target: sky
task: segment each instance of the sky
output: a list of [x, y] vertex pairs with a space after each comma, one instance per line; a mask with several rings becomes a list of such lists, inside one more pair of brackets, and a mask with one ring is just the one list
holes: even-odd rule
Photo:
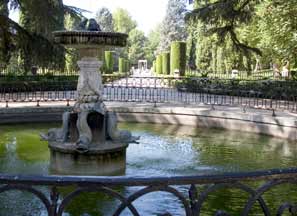
[[[83, 15], [89, 18], [94, 18], [97, 11], [99, 9], [102, 7], [106, 7], [112, 12], [118, 8], [123, 8], [127, 10], [130, 14], [134, 20], [136, 20], [138, 24], [138, 28], [148, 34], [150, 30], [154, 29], [158, 24], [162, 22], [163, 18], [165, 17], [166, 9], [167, 4], [168, 0], [63, 0], [63, 4], [81, 8], [91, 12]], [[16, 21], [18, 21], [19, 17], [18, 15], [18, 11], [10, 11], [10, 17]]]
[[118, 8], [123, 8], [127, 10], [131, 15], [133, 19], [137, 21], [139, 29], [145, 32], [146, 34], [158, 24], [162, 21], [164, 17], [166, 12], [167, 0], [63, 0], [64, 4], [69, 5], [75, 6], [93, 12], [89, 14], [83, 14], [89, 18], [95, 16], [97, 10], [102, 7], [106, 7], [112, 12]]
[[[112, 12], [118, 8], [123, 8], [127, 10], [131, 15], [133, 19], [137, 21], [139, 29], [145, 32], [146, 35], [160, 23], [161, 23], [165, 16], [167, 4], [168, 0], [63, 0], [64, 4], [73, 6], [81, 8], [90, 11], [90, 13], [84, 13], [85, 16], [89, 18], [94, 18], [97, 10], [102, 7], [106, 7]], [[16, 11], [10, 15], [14, 20], [18, 21], [18, 12]]]

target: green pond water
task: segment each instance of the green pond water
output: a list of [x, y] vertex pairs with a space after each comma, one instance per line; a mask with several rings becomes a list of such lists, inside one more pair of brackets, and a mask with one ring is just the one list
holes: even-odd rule
[[[297, 145], [293, 142], [249, 133], [235, 132], [213, 129], [205, 129], [189, 127], [182, 127], [169, 125], [120, 123], [119, 128], [131, 130], [133, 134], [141, 137], [138, 144], [131, 144], [127, 151], [127, 161], [126, 176], [142, 176], [146, 177], [192, 175], [202, 175], [226, 172], [249, 171], [276, 168], [285, 168], [297, 166]], [[49, 175], [49, 151], [46, 142], [40, 141], [39, 134], [53, 127], [60, 127], [56, 124], [27, 124], [23, 125], [0, 126], [0, 173]], [[26, 193], [13, 191], [0, 194], [0, 216], [24, 215], [47, 215], [43, 205], [35, 198]], [[111, 215], [119, 203], [101, 194], [85, 194], [73, 200], [72, 204], [65, 211], [65, 216]], [[173, 196], [160, 192], [147, 195], [133, 203], [142, 215], [160, 215], [167, 212], [173, 215], [185, 215], [182, 206]], [[212, 194], [204, 205], [202, 215], [214, 215], [215, 210], [222, 209], [228, 211], [234, 215], [238, 215], [245, 203], [248, 196], [238, 190], [232, 189], [224, 189]], [[277, 207], [286, 201], [297, 201], [297, 187], [286, 185], [275, 188], [263, 197], [275, 212]], [[124, 195], [130, 194], [141, 188], [126, 188], [122, 187], [117, 190]], [[182, 186], [177, 188], [187, 196], [188, 186]], [[63, 188], [61, 195], [64, 196], [72, 190], [72, 188]], [[259, 211], [259, 206], [255, 206], [252, 215], [262, 215]], [[46, 186], [39, 189], [48, 194]], [[129, 211], [125, 210], [122, 215], [131, 215]], [[258, 186], [260, 182], [252, 182], [251, 185]], [[199, 190], [204, 189], [199, 186]]]

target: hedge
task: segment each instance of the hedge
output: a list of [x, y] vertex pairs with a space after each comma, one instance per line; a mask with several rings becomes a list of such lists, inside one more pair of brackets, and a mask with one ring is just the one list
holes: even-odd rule
[[158, 55], [156, 61], [156, 73], [158, 74], [162, 74], [162, 55]]
[[156, 73], [156, 61], [153, 61], [153, 71], [151, 72]]
[[111, 51], [105, 51], [105, 72], [109, 74], [113, 72], [114, 63], [113, 56], [113, 52]]
[[175, 74], [177, 71], [180, 76], [184, 76], [185, 75], [186, 65], [186, 42], [176, 41], [174, 42], [172, 42], [171, 47], [170, 64], [170, 68], [171, 74]]
[[162, 54], [162, 74], [167, 75], [171, 74], [170, 73], [170, 53], [168, 52], [166, 52]]
[[125, 69], [125, 59], [123, 58], [119, 58], [119, 72], [122, 73], [126, 72]]
[[130, 61], [126, 59], [125, 60], [125, 72], [129, 72], [130, 70]]

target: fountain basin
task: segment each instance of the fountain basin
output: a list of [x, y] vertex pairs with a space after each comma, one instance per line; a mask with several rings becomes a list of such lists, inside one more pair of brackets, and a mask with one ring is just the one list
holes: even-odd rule
[[[295, 143], [280, 139], [249, 133], [198, 128], [190, 126], [120, 123], [119, 128], [132, 131], [134, 135], [141, 135], [140, 145], [131, 145], [127, 150], [127, 160], [125, 176], [130, 177], [152, 177], [198, 175], [210, 175], [224, 172], [251, 171], [262, 169], [281, 168], [290, 167], [297, 163], [297, 149]], [[31, 123], [26, 125], [10, 125], [0, 126], [0, 160], [1, 164], [0, 171], [4, 173], [31, 175], [41, 175], [56, 174], [49, 169], [51, 161], [46, 142], [41, 142], [38, 136], [39, 133], [59, 125], [40, 124]], [[83, 215], [112, 215], [119, 204], [118, 200], [108, 199], [104, 195], [91, 193], [79, 197], [66, 209], [65, 214], [70, 216]], [[27, 193], [20, 193], [16, 191], [11, 191], [0, 196], [0, 202], [3, 206], [0, 210], [0, 215], [44, 215], [44, 204]], [[134, 202], [135, 207], [140, 210], [140, 215], [157, 215], [161, 212], [167, 212], [170, 208], [172, 215], [184, 215], [184, 211], [175, 197], [168, 194], [155, 192], [143, 197], [140, 202]], [[246, 194], [239, 190], [227, 189], [220, 191], [214, 196], [210, 196], [206, 205], [210, 206], [204, 210], [203, 215], [208, 216], [214, 215], [212, 209], [224, 209], [231, 206], [230, 211], [234, 215], [239, 215], [243, 204], [247, 200]], [[285, 188], [276, 187], [273, 193], [266, 194], [269, 206], [279, 208], [279, 199], [292, 201], [297, 195], [295, 185], [285, 185]], [[126, 196], [135, 193], [139, 188], [135, 187], [120, 188], [120, 193]], [[188, 186], [176, 186], [186, 197]], [[62, 199], [71, 192], [74, 187], [59, 195]], [[45, 193], [47, 190], [42, 187]], [[82, 180], [81, 185], [85, 185]]]

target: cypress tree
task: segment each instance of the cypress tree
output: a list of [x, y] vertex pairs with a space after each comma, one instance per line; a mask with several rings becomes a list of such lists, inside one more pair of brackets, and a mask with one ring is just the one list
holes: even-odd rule
[[123, 58], [119, 58], [119, 73], [124, 73], [125, 71], [125, 59]]
[[113, 52], [111, 51], [105, 51], [105, 69], [106, 73], [110, 73], [109, 74], [113, 72], [114, 63], [113, 56]]
[[187, 12], [186, 0], [168, 0], [167, 8], [165, 17], [162, 23], [160, 40], [159, 49], [161, 51], [168, 51], [170, 47], [171, 42], [180, 40], [178, 41], [186, 40], [187, 36], [186, 24], [184, 19]]
[[162, 55], [158, 55], [156, 61], [156, 73], [158, 74], [162, 74]]
[[170, 73], [170, 53], [168, 52], [166, 52], [162, 54], [162, 73], [165, 75], [169, 75]]
[[176, 41], [171, 44], [170, 67], [171, 74], [175, 74], [175, 72], [178, 72], [180, 76], [184, 76], [185, 75], [186, 63], [186, 42]]
[[129, 60], [125, 59], [125, 71], [126, 73], [130, 71], [130, 64]]
[[[4, 19], [0, 19], [0, 63], [2, 63], [5, 65], [7, 65], [11, 56], [11, 51], [12, 43], [11, 36], [9, 30], [9, 23]], [[8, 17], [9, 13], [8, 6], [8, 0], [2, 0], [0, 3], [0, 15], [2, 15]]]
[[153, 71], [151, 72], [156, 73], [156, 61], [153, 61]]

